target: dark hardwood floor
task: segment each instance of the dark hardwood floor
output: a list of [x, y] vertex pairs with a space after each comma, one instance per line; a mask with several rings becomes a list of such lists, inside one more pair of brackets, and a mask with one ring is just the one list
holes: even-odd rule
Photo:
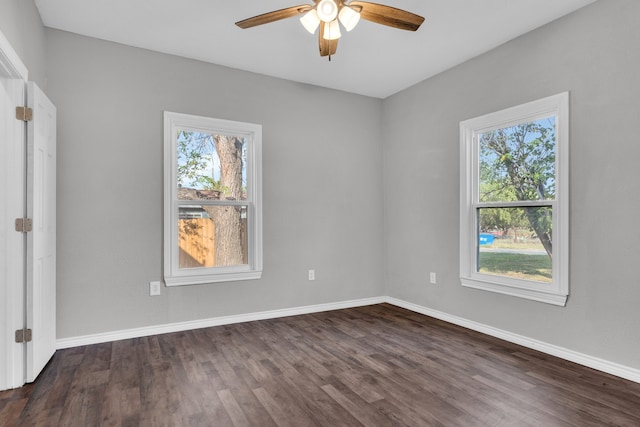
[[311, 426], [601, 426], [605, 425], [640, 426], [640, 385], [390, 305], [380, 305], [231, 325], [74, 348], [58, 351], [36, 382], [19, 389], [0, 392], [0, 424], [4, 426]]

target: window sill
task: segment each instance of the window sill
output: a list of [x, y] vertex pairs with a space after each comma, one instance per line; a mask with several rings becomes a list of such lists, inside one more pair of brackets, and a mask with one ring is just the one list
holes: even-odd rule
[[557, 294], [533, 289], [527, 289], [508, 286], [486, 281], [462, 277], [460, 278], [462, 286], [508, 295], [559, 306], [566, 306], [568, 295]]
[[179, 277], [171, 276], [165, 276], [164, 280], [166, 286], [180, 286], [213, 283], [237, 281], [261, 279], [262, 271], [253, 270], [249, 271], [225, 273], [210, 275], [177, 276]]

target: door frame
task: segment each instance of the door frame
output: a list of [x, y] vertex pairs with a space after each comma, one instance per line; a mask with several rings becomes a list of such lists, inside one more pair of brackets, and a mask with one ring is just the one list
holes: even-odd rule
[[[25, 345], [15, 343], [14, 334], [16, 329], [22, 329], [25, 324], [25, 277], [26, 238], [23, 233], [19, 233], [13, 230], [13, 219], [26, 216], [26, 176], [24, 169], [26, 162], [26, 128], [25, 123], [17, 120], [8, 107], [6, 135], [9, 140], [0, 142], [6, 145], [0, 149], [8, 154], [1, 157], [0, 165], [5, 173], [5, 182], [0, 181], [3, 209], [3, 223], [0, 228], [6, 235], [1, 244], [5, 246], [0, 249], [4, 271], [0, 271], [0, 294], [3, 300], [0, 305], [0, 390], [19, 387], [25, 383]], [[26, 104], [26, 87], [28, 80], [28, 70], [2, 32], [0, 30], [0, 75], [10, 83], [10, 103], [16, 106]]]

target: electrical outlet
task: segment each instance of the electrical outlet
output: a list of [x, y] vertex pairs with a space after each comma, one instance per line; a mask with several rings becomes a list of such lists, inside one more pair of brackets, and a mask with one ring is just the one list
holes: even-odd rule
[[157, 281], [153, 281], [155, 282], [149, 282], [149, 292], [150, 296], [157, 296], [161, 295], [161, 282]]
[[436, 273], [434, 272], [430, 272], [430, 282], [431, 284], [435, 284], [437, 283], [436, 280]]
[[314, 281], [315, 279], [315, 270], [311, 269], [309, 270], [308, 271], [308, 280], [310, 281]]

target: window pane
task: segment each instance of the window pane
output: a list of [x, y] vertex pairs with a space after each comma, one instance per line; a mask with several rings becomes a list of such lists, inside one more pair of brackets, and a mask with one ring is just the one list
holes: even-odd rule
[[478, 255], [477, 270], [483, 273], [548, 283], [552, 282], [552, 207], [519, 207], [517, 208], [478, 208], [478, 215], [479, 232], [478, 237]]
[[179, 130], [177, 134], [177, 176], [178, 198], [184, 200], [246, 200], [247, 196], [246, 183], [246, 138], [242, 136], [203, 133], [191, 131]]
[[179, 268], [183, 269], [230, 266], [247, 264], [247, 206], [206, 206], [195, 205], [179, 207], [178, 224]]
[[556, 146], [555, 115], [538, 121], [528, 122], [479, 134], [479, 154], [480, 158], [479, 197], [479, 202], [531, 200], [555, 200], [555, 154]]

